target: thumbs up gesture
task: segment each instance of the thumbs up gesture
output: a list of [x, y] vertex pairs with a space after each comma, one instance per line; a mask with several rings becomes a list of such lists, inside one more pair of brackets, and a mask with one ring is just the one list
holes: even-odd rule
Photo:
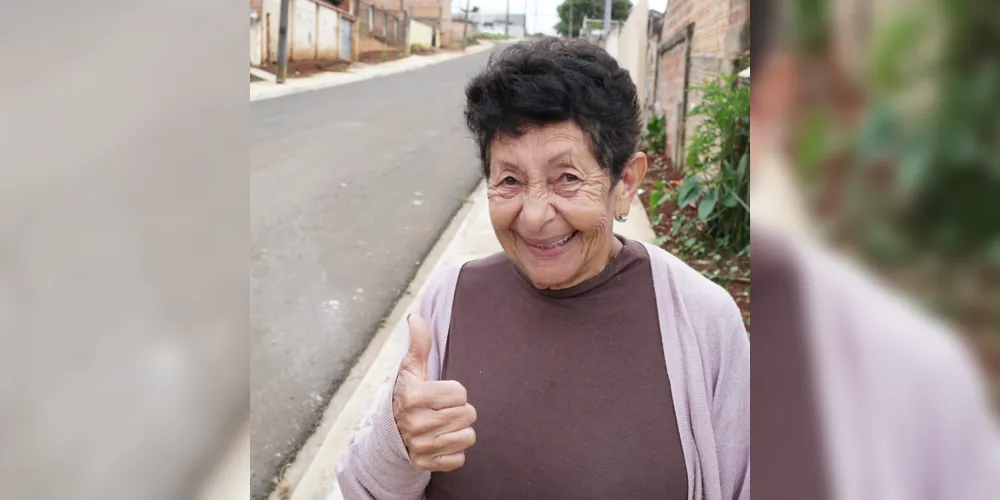
[[400, 366], [393, 392], [392, 404], [395, 421], [413, 466], [424, 471], [449, 471], [461, 467], [465, 462], [465, 451], [475, 443], [475, 433], [471, 426], [477, 418], [475, 409], [468, 403], [466, 389], [457, 381], [427, 381], [427, 366], [432, 340], [431, 328], [424, 319], [414, 315], [408, 318], [411, 340], [410, 347]]

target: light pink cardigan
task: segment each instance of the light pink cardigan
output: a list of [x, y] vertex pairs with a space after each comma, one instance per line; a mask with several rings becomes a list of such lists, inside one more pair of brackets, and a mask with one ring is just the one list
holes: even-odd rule
[[[748, 337], [738, 308], [727, 292], [664, 250], [646, 244], [650, 257], [666, 366], [670, 380], [680, 437], [687, 468], [689, 500], [750, 500], [750, 350]], [[339, 486], [345, 499], [419, 500], [422, 496], [431, 474], [412, 468], [395, 424], [391, 404], [391, 383], [361, 428], [352, 439], [337, 468]], [[461, 267], [440, 270], [431, 278], [416, 311], [431, 324], [435, 338], [429, 361], [429, 379], [438, 379], [447, 340], [453, 299]]]

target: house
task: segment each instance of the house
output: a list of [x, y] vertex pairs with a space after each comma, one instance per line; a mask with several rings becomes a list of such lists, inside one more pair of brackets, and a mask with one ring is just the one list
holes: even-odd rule
[[442, 33], [448, 32], [451, 28], [451, 18], [452, 0], [370, 0], [377, 8], [394, 12], [405, 12], [410, 19], [430, 27], [433, 31], [431, 46], [442, 47]]
[[521, 38], [525, 36], [525, 24], [526, 18], [525, 14], [509, 14], [509, 18], [506, 12], [496, 13], [472, 12], [469, 17], [469, 21], [472, 23], [473, 33], [477, 33], [497, 35], [508, 35], [513, 38]]
[[732, 74], [742, 69], [749, 50], [749, 0], [670, 0], [664, 13], [657, 51], [658, 57], [654, 104], [666, 119], [666, 153], [675, 165], [682, 166], [684, 159], [685, 138], [692, 134], [699, 121], [696, 117], [688, 120], [688, 113], [697, 105], [697, 95], [687, 89], [699, 86], [708, 78], [713, 78], [720, 73]]
[[449, 19], [452, 5], [451, 0], [372, 0], [372, 3], [377, 7], [385, 10], [407, 12], [412, 18], [420, 20], [432, 20]]
[[[288, 61], [329, 60], [355, 60], [363, 53], [377, 51], [406, 51], [412, 43], [431, 45], [434, 36], [432, 27], [413, 21], [410, 11], [433, 15], [439, 10], [441, 1], [450, 8], [450, 0], [434, 0], [433, 6], [426, 0], [288, 0], [290, 4], [288, 23]], [[278, 59], [278, 46], [281, 12], [281, 0], [251, 0], [251, 66], [275, 64]]]
[[[350, 0], [289, 0], [290, 6], [288, 22], [289, 60], [352, 59], [356, 56], [354, 1]], [[250, 0], [251, 10], [251, 66], [274, 64], [278, 59], [278, 46], [281, 12], [281, 0]]]

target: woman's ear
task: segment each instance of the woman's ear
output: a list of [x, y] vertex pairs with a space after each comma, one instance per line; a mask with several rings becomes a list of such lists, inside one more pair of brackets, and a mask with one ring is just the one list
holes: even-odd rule
[[633, 200], [645, 176], [647, 169], [647, 158], [644, 153], [638, 152], [633, 155], [626, 164], [616, 190], [615, 211], [615, 217], [628, 214]]

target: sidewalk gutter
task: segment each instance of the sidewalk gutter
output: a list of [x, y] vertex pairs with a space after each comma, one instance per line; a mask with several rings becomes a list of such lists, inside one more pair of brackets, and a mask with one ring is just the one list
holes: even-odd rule
[[468, 48], [465, 52], [444, 52], [428, 56], [420, 56], [414, 55], [395, 61], [370, 66], [347, 72], [327, 72], [304, 78], [290, 79], [281, 85], [269, 81], [255, 82], [250, 83], [250, 102], [276, 98], [299, 93], [323, 89], [416, 69], [493, 49], [497, 45], [485, 42]]
[[[360, 426], [366, 413], [370, 411], [378, 396], [388, 390], [395, 378], [399, 362], [405, 352], [409, 335], [404, 314], [412, 310], [421, 294], [427, 278], [433, 271], [443, 267], [457, 265], [503, 251], [493, 231], [489, 216], [485, 183], [481, 183], [460, 211], [419, 270], [417, 276], [351, 372], [348, 379], [334, 396], [325, 417], [332, 419], [319, 450], [308, 465], [298, 464], [302, 475], [289, 498], [293, 500], [344, 500], [336, 484], [335, 467], [351, 436]], [[632, 205], [626, 224], [615, 223], [615, 232], [629, 238], [651, 243], [656, 238], [644, 208], [637, 196]], [[273, 493], [270, 500], [285, 500]]]
[[260, 79], [261, 80], [270, 83], [276, 83], [276, 75], [270, 73], [266, 71], [250, 66], [250, 75]]

